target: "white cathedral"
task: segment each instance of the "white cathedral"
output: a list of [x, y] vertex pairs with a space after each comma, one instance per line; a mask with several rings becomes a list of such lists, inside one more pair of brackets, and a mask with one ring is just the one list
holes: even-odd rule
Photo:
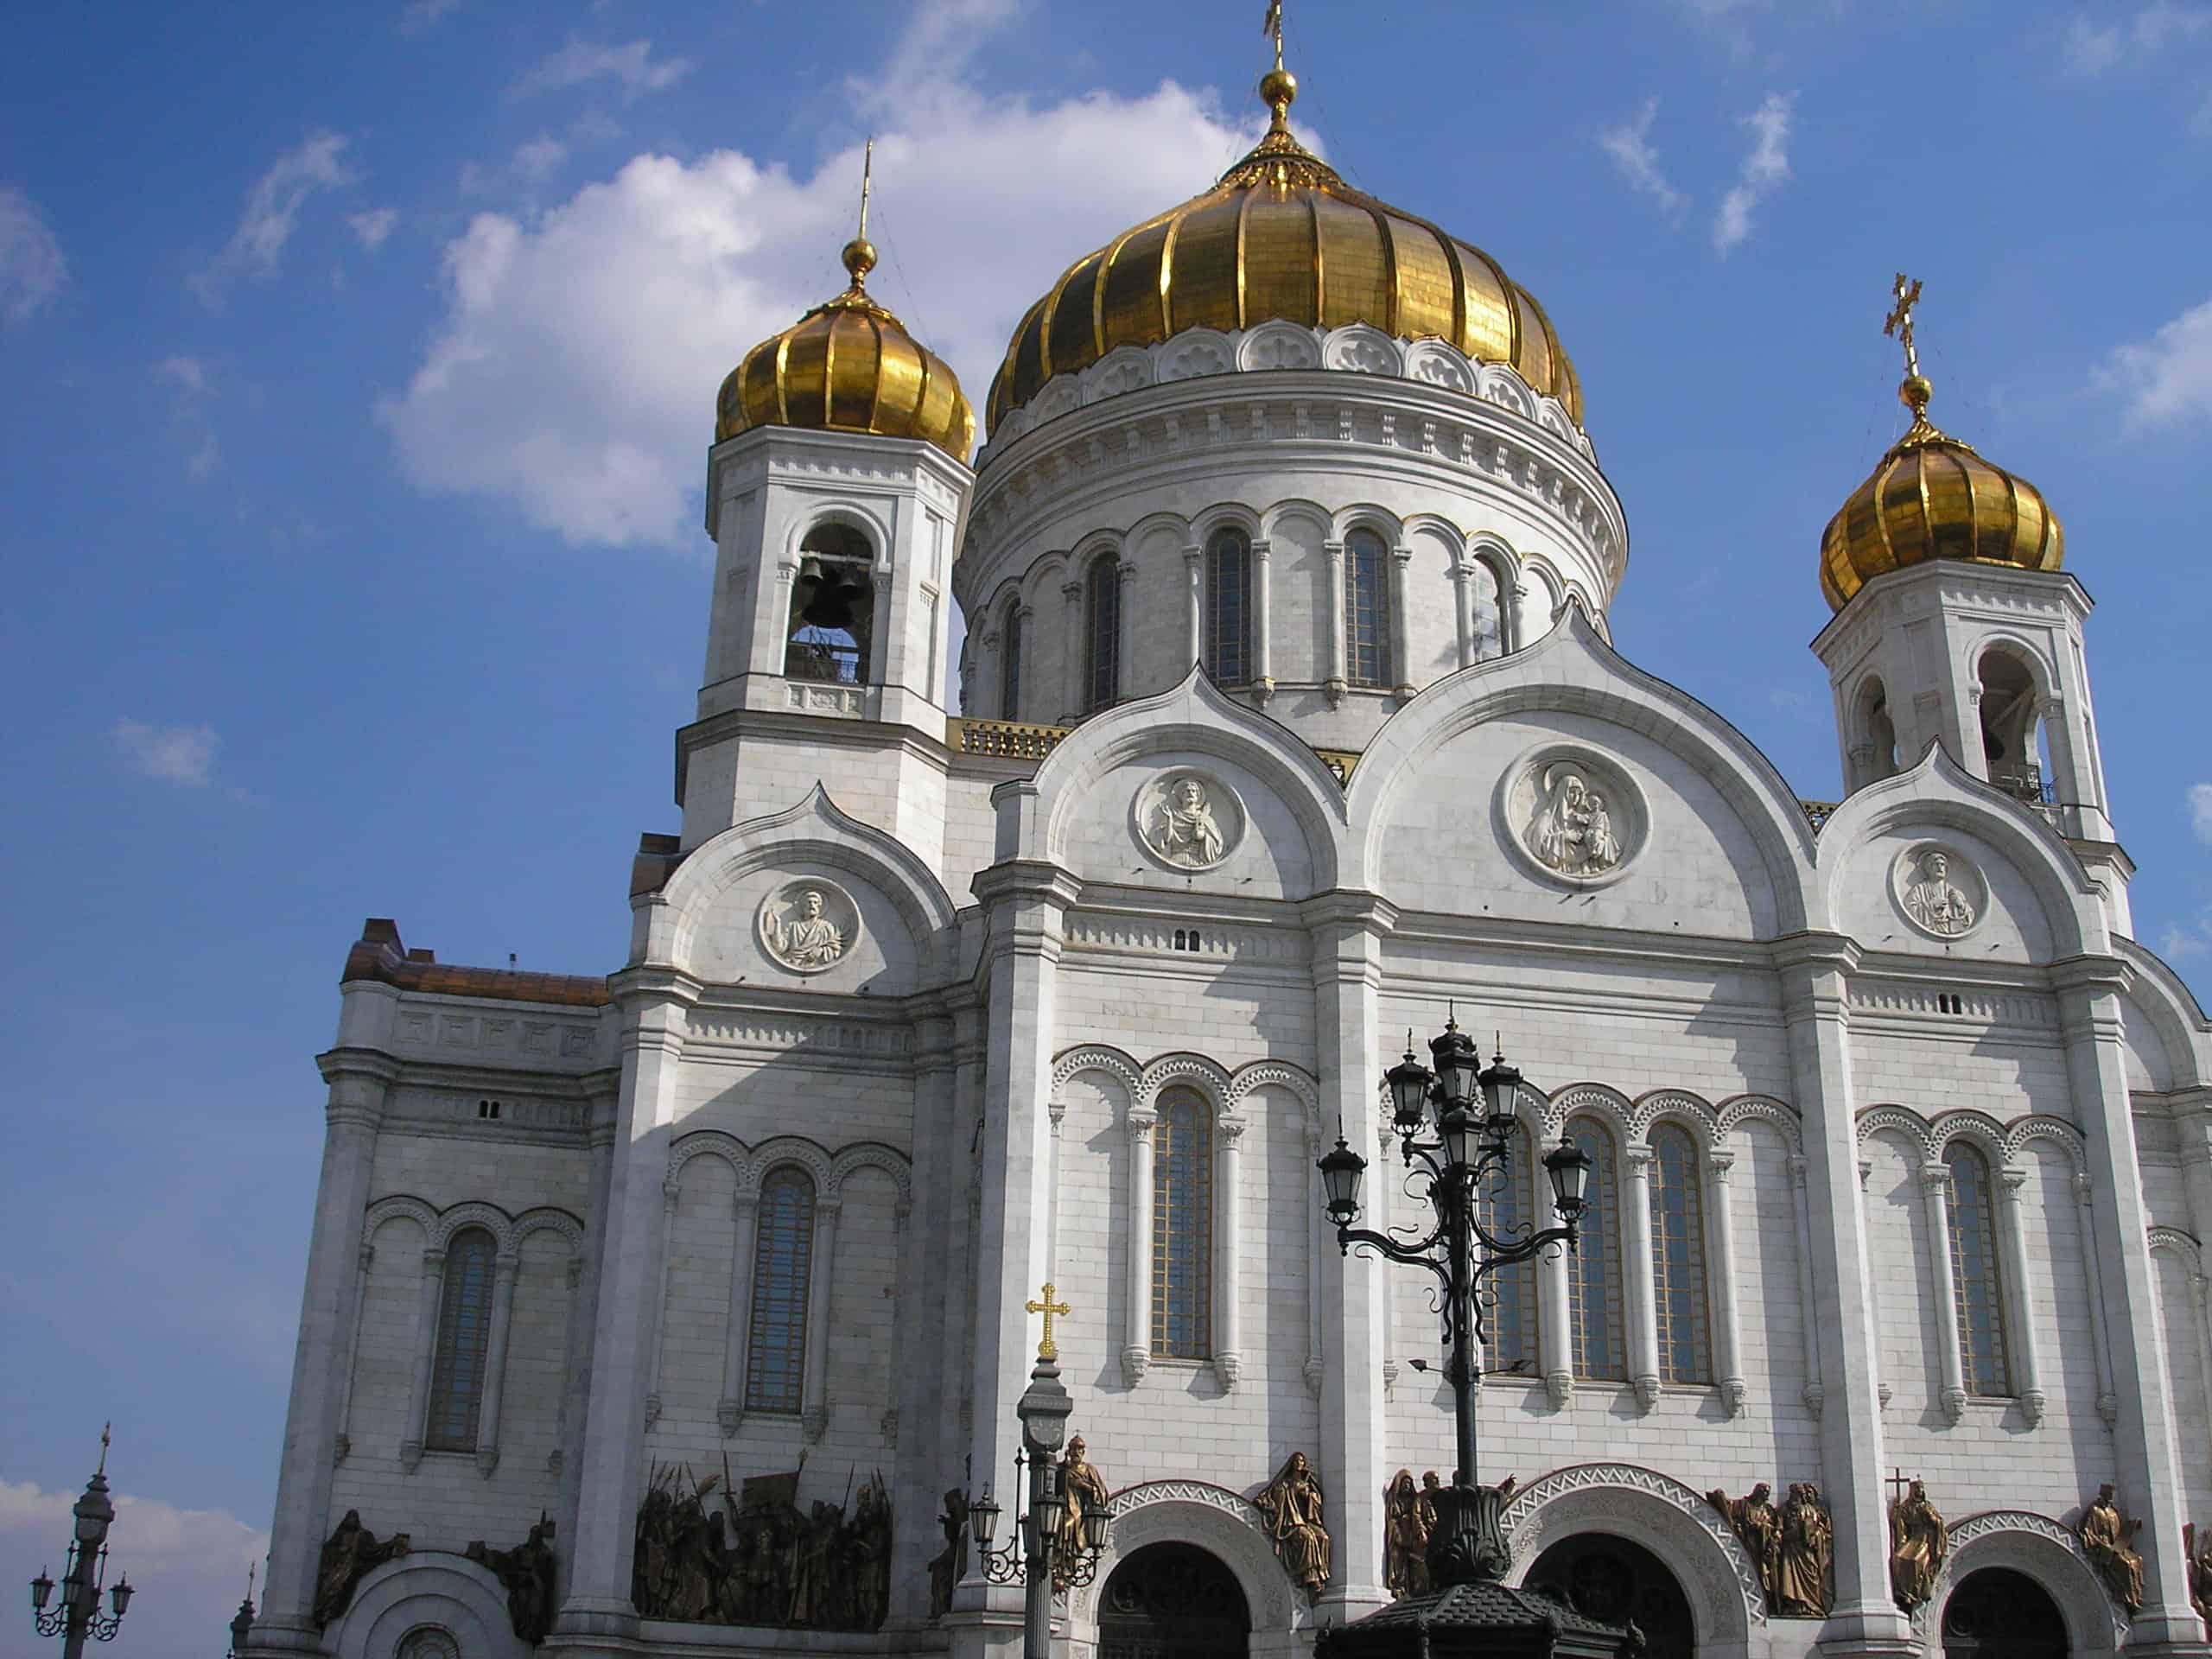
[[[1340, 1133], [1371, 1159], [1369, 1224], [1410, 1226], [1382, 1076], [1454, 1015], [1527, 1075], [1511, 1174], [1489, 1202], [1527, 1217], [1546, 1150], [1570, 1141], [1593, 1163], [1580, 1241], [1495, 1277], [1478, 1406], [1480, 1480], [1505, 1482], [1513, 1583], [1546, 1583], [1671, 1656], [2203, 1654], [2212, 1520], [2212, 1351], [2201, 1241], [2212, 1234], [2212, 1024], [2133, 931], [2086, 670], [2089, 603], [2039, 492], [1928, 423], [1929, 384], [1910, 371], [1910, 427], [1827, 524], [1818, 563], [1845, 799], [1808, 803], [1726, 719], [1617, 654], [1607, 626], [1629, 555], [1624, 512], [1586, 430], [1580, 380], [1545, 311], [1486, 253], [1350, 187], [1293, 137], [1284, 73], [1262, 82], [1273, 128], [1217, 185], [1077, 259], [1021, 321], [989, 391], [986, 443], [955, 375], [868, 294], [865, 232], [844, 251], [850, 288], [747, 354], [721, 391], [705, 500], [716, 553], [697, 718], [676, 734], [680, 833], [640, 838], [626, 962], [577, 977], [445, 964], [372, 918], [345, 961], [316, 1211], [257, 1655], [385, 1659], [1018, 1653], [1023, 1611], [961, 1521], [989, 1491], [1014, 1529], [1019, 1421], [1045, 1303], [1110, 1527], [1092, 1575], [1055, 1604], [1065, 1659], [1294, 1654], [1404, 1591], [1411, 1478], [1453, 1469], [1452, 1415], [1426, 1280], [1337, 1244], [1314, 1164]], [[1319, 1526], [1287, 1542], [1276, 1478], [1301, 1453], [1319, 1485]]]

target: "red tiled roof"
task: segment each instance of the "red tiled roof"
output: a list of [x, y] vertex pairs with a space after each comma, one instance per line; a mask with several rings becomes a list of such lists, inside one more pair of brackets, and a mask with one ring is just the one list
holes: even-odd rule
[[365, 921], [362, 937], [350, 950], [341, 975], [341, 983], [365, 980], [388, 984], [410, 991], [582, 1007], [606, 1007], [611, 1001], [605, 977], [558, 975], [437, 963], [432, 951], [404, 949], [395, 921], [372, 917]]

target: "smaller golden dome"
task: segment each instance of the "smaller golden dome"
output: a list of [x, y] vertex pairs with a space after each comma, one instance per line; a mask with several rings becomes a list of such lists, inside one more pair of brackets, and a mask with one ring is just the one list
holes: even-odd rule
[[912, 337], [895, 316], [865, 294], [865, 277], [876, 263], [876, 251], [862, 234], [846, 245], [841, 256], [852, 280], [844, 293], [806, 313], [795, 325], [753, 347], [723, 383], [717, 399], [716, 442], [759, 426], [778, 425], [926, 441], [964, 464], [974, 442], [975, 415], [950, 367]]
[[2063, 529], [2037, 488], [1980, 457], [1972, 447], [1945, 434], [1928, 421], [1925, 412], [1933, 388], [1914, 368], [1900, 387], [1899, 397], [1914, 412], [1912, 425], [1830, 521], [1822, 537], [1820, 576], [1824, 597], [1839, 612], [1867, 582], [1894, 569], [1941, 557], [2053, 572], [2063, 565]]

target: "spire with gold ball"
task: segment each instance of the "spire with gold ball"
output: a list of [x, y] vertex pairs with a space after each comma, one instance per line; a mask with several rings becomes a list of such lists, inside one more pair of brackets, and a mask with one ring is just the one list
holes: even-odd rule
[[868, 206], [872, 181], [872, 139], [866, 152], [858, 231], [840, 254], [850, 281], [843, 293], [808, 312], [794, 325], [752, 348], [723, 383], [718, 398], [715, 437], [717, 443], [758, 427], [779, 426], [920, 440], [965, 463], [974, 439], [975, 414], [950, 366], [911, 336], [897, 317], [866, 293], [866, 277], [877, 264], [877, 251], [867, 236]]
[[1832, 607], [1839, 611], [1870, 581], [1895, 569], [1940, 557], [2055, 572], [2063, 563], [2063, 538], [2059, 522], [2036, 486], [1981, 458], [1972, 447], [1942, 432], [1927, 418], [1934, 388], [1920, 369], [1915, 335], [1915, 313], [1923, 285], [1899, 272], [1893, 283], [1894, 305], [1885, 322], [1885, 334], [1900, 340], [1907, 369], [1897, 394], [1912, 415], [1911, 425], [1827, 524], [1821, 541], [1821, 586]]

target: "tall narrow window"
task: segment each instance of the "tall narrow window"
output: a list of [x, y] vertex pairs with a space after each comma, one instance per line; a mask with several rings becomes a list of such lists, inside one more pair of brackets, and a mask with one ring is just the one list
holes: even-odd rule
[[1472, 559], [1466, 580], [1470, 585], [1471, 659], [1476, 662], [1487, 661], [1506, 653], [1505, 617], [1501, 599], [1504, 589], [1497, 569], [1484, 558]]
[[1991, 1177], [1987, 1164], [1978, 1150], [1962, 1142], [1953, 1142], [1943, 1159], [1950, 1176], [1949, 1231], [1963, 1378], [1970, 1395], [2004, 1395], [2011, 1392], [2004, 1332]]
[[1653, 1130], [1650, 1196], [1658, 1371], [1662, 1382], [1689, 1383], [1710, 1382], [1700, 1166], [1696, 1149], [1688, 1135], [1677, 1125], [1665, 1124]]
[[1209, 541], [1205, 568], [1205, 633], [1202, 660], [1215, 680], [1223, 684], [1240, 684], [1250, 677], [1251, 647], [1250, 644], [1251, 550], [1249, 537], [1240, 529], [1226, 528], [1217, 531]]
[[1567, 1126], [1567, 1136], [1592, 1160], [1587, 1205], [1579, 1229], [1578, 1249], [1568, 1256], [1573, 1370], [1577, 1376], [1601, 1380], [1622, 1380], [1626, 1375], [1619, 1249], [1618, 1160], [1611, 1135], [1594, 1120], [1580, 1119]]
[[1185, 1091], [1163, 1096], [1156, 1117], [1153, 1217], [1152, 1351], [1157, 1357], [1204, 1359], [1211, 1352], [1211, 1141], [1210, 1112], [1205, 1102]]
[[1007, 603], [1001, 631], [1000, 717], [1008, 721], [1019, 720], [1023, 633], [1023, 611], [1018, 597]]
[[1382, 687], [1389, 683], [1392, 625], [1388, 596], [1388, 551], [1381, 537], [1370, 530], [1355, 530], [1346, 538], [1344, 564], [1345, 671], [1347, 682], [1353, 686]]
[[1109, 552], [1092, 561], [1086, 579], [1088, 638], [1086, 664], [1090, 711], [1110, 708], [1118, 696], [1121, 607], [1119, 561]]
[[496, 1244], [490, 1232], [472, 1227], [455, 1233], [448, 1247], [423, 1446], [431, 1450], [474, 1451], [485, 1388]]
[[[1539, 1370], [1536, 1329], [1536, 1262], [1534, 1259], [1497, 1270], [1486, 1281], [1488, 1338], [1482, 1363], [1489, 1371], [1532, 1376]], [[1502, 1174], [1486, 1182], [1480, 1196], [1480, 1216], [1484, 1227], [1494, 1236], [1508, 1241], [1526, 1236], [1535, 1225], [1533, 1194], [1540, 1167], [1529, 1156], [1532, 1143], [1527, 1135], [1516, 1132], [1509, 1161]]]
[[747, 1357], [746, 1409], [795, 1415], [801, 1410], [807, 1309], [816, 1196], [811, 1178], [803, 1170], [788, 1165], [772, 1172], [762, 1183], [758, 1215]]

